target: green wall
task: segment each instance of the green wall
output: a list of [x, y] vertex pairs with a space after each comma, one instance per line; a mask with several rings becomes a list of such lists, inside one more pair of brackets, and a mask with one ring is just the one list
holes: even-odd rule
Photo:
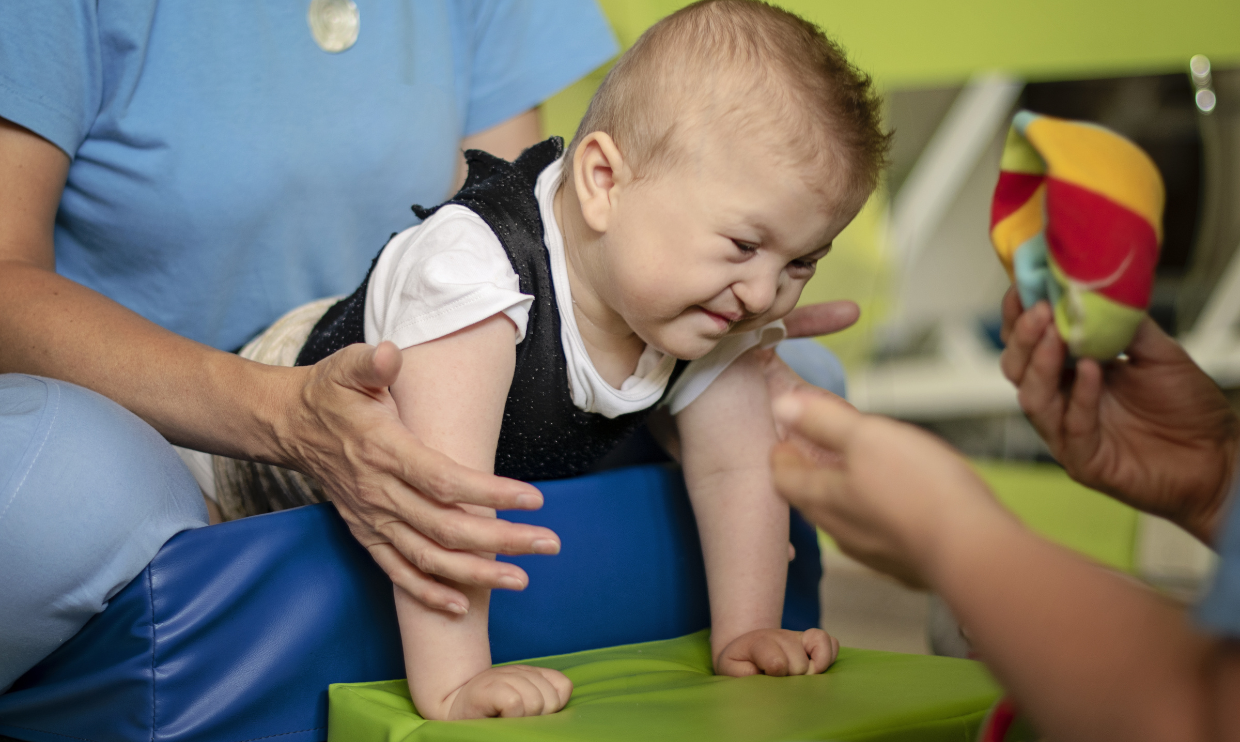
[[[837, 0], [787, 0], [777, 3], [817, 23], [846, 48], [851, 59], [886, 88], [955, 83], [982, 71], [1001, 70], [1034, 80], [1182, 70], [1193, 54], [1207, 54], [1218, 66], [1240, 64], [1240, 0], [1199, 0], [1191, 3], [1162, 0], [1046, 0], [1015, 2], [999, 0], [889, 0], [841, 2]], [[679, 0], [600, 0], [623, 46], [627, 47], [653, 22], [687, 3]], [[548, 132], [570, 136], [601, 76], [596, 75], [575, 85], [548, 103], [544, 121]]]

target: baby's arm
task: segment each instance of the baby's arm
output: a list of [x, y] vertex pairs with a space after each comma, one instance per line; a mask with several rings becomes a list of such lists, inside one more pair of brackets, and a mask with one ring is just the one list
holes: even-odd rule
[[716, 672], [738, 676], [762, 672], [772, 675], [821, 673], [835, 658], [839, 643], [817, 628], [803, 633], [780, 630], [787, 570], [789, 521], [787, 505], [774, 492], [769, 463], [770, 451], [777, 439], [760, 359], [752, 351], [739, 358], [676, 418], [681, 440], [686, 481], [699, 529], [707, 573], [712, 621], [711, 645]]
[[[470, 601], [458, 614], [429, 609], [396, 586], [395, 599], [411, 696], [419, 713], [427, 719], [455, 719], [494, 716], [525, 716], [556, 712], [568, 701], [572, 683], [559, 672], [526, 666], [492, 668], [487, 634], [489, 590], [453, 583]], [[440, 339], [404, 349], [402, 369], [391, 389], [402, 422], [424, 443], [460, 464], [491, 474], [504, 407], [515, 364], [514, 325], [503, 315], [497, 315]], [[386, 533], [393, 542], [421, 537], [407, 525], [394, 520]], [[460, 505], [471, 512], [494, 516], [494, 510]]]

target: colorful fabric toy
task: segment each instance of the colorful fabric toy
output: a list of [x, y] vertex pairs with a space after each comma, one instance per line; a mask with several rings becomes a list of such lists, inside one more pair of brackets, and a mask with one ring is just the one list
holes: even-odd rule
[[1132, 142], [1100, 126], [1021, 111], [1015, 117], [1007, 138], [991, 212], [991, 239], [996, 251], [1019, 291], [1023, 306], [1030, 307], [1039, 300], [1048, 299], [1054, 309], [1056, 328], [1074, 356], [1107, 359], [1117, 356], [1128, 345], [1149, 304], [1162, 235], [1162, 216], [1165, 194], [1160, 174], [1151, 159]]

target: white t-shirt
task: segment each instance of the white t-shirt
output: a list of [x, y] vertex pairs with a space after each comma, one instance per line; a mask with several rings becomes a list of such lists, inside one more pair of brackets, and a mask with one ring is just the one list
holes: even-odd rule
[[[518, 278], [498, 238], [478, 215], [464, 206], [448, 204], [422, 223], [394, 236], [382, 252], [369, 280], [364, 322], [365, 342], [372, 345], [388, 339], [401, 349], [440, 338], [502, 312], [516, 324], [516, 343], [523, 341], [533, 297], [520, 292]], [[561, 343], [566, 357], [569, 388], [574, 404], [583, 411], [599, 413], [611, 418], [653, 406], [661, 397], [677, 360], [647, 345], [634, 372], [618, 390], [604, 380], [591, 362], [575, 320], [562, 235], [553, 215], [553, 200], [563, 158], [549, 165], [538, 177], [535, 190], [540, 209], [561, 327]], [[772, 347], [786, 335], [782, 320], [751, 331], [725, 337], [711, 352], [689, 364], [668, 396], [667, 404], [675, 415], [700, 395], [735, 359], [754, 346]]]

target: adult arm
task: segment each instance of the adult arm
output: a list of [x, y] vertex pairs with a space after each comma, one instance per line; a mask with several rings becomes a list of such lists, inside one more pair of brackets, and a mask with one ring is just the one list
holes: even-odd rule
[[773, 456], [776, 488], [812, 520], [831, 533], [844, 551], [911, 584], [927, 585], [943, 596], [968, 631], [982, 658], [1047, 738], [1058, 740], [1240, 740], [1240, 650], [1235, 643], [1202, 635], [1189, 624], [1183, 610], [1134, 580], [1091, 563], [1032, 534], [1001, 508], [962, 458], [938, 440], [910, 426], [859, 413], [840, 400], [823, 395], [800, 394], [781, 399], [777, 412], [786, 423], [823, 446], [835, 461], [827, 466], [806, 461], [793, 446], [777, 446]]
[[1055, 330], [1050, 307], [1044, 301], [1023, 312], [1016, 291], [1010, 290], [1003, 301], [1005, 347], [1000, 361], [1004, 374], [1018, 389], [1020, 405], [1053, 454], [1073, 478], [1137, 508], [1173, 520], [1207, 544], [1211, 542], [1232, 477], [1240, 440], [1240, 426], [1218, 386], [1191, 360], [1187, 353], [1148, 318], [1142, 321], [1124, 358], [1101, 364], [1091, 359], [1078, 359], [1073, 372], [1064, 372], [1065, 346]]
[[464, 596], [428, 576], [435, 573], [466, 584], [501, 588], [505, 578], [526, 580], [519, 567], [473, 556], [469, 551], [513, 554], [558, 552], [558, 541], [550, 530], [474, 516], [443, 505], [464, 502], [499, 509], [540, 507], [541, 495], [528, 484], [488, 476], [460, 466], [420, 444], [400, 423], [387, 388], [397, 375], [401, 357], [393, 345], [353, 346], [310, 368], [285, 369], [260, 365], [185, 339], [150, 322], [109, 299], [54, 273], [53, 231], [55, 215], [68, 172], [69, 158], [51, 142], [0, 118], [0, 371], [36, 374], [69, 381], [104, 394], [139, 415], [173, 443], [224, 455], [274, 463], [318, 477], [354, 534], [398, 585], [427, 604], [443, 606]]
[[537, 109], [530, 109], [496, 126], [466, 137], [462, 140], [461, 155], [458, 159], [457, 172], [452, 189], [453, 194], [463, 185], [466, 175], [466, 165], [463, 155], [464, 150], [475, 149], [485, 151], [509, 161], [515, 160], [525, 149], [541, 141], [541, 126]]

